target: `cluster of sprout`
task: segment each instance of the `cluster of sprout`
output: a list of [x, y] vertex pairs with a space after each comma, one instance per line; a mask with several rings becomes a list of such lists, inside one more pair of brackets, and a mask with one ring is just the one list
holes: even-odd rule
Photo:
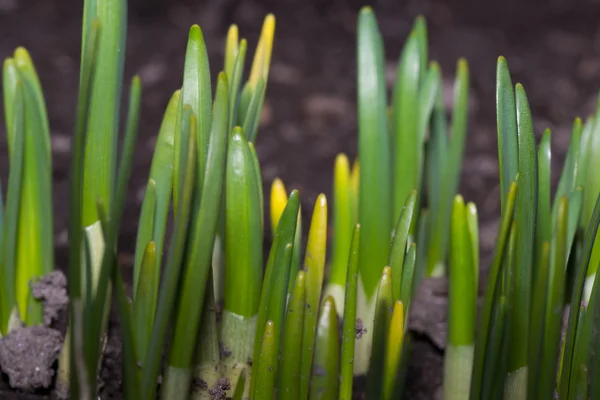
[[[118, 260], [118, 237], [136, 142], [142, 87], [138, 76], [131, 83], [121, 153], [117, 160], [128, 4], [125, 0], [86, 0], [84, 4], [79, 95], [71, 152], [69, 199], [69, 326], [61, 354], [56, 387], [58, 395], [81, 399], [97, 398], [99, 368], [104, 350], [110, 305], [116, 302], [123, 343], [123, 394], [125, 399], [210, 399], [217, 387], [235, 399], [352, 399], [356, 376], [366, 375], [365, 397], [371, 399], [395, 399], [403, 396], [410, 352], [412, 338], [408, 326], [412, 299], [423, 279], [447, 277], [449, 288], [447, 345], [445, 350], [443, 393], [445, 399], [559, 399], [600, 398], [600, 360], [597, 356], [600, 294], [595, 276], [600, 260], [598, 154], [600, 150], [600, 109], [584, 122], [575, 118], [567, 155], [553, 197], [551, 191], [551, 132], [546, 129], [537, 144], [525, 89], [512, 83], [506, 59], [498, 58], [496, 92], [501, 205], [501, 218], [482, 302], [478, 309], [479, 243], [477, 208], [458, 193], [468, 123], [469, 73], [466, 59], [457, 62], [451, 118], [444, 106], [440, 66], [429, 60], [425, 19], [417, 17], [400, 55], [390, 102], [384, 76], [384, 51], [374, 12], [366, 6], [359, 13], [357, 35], [358, 159], [352, 163], [344, 153], [335, 159], [332, 210], [333, 243], [330, 259], [326, 254], [329, 222], [327, 197], [321, 193], [314, 204], [306, 248], [302, 248], [299, 191], [288, 192], [280, 178], [272, 182], [266, 219], [260, 162], [255, 148], [266, 91], [275, 31], [275, 17], [266, 16], [247, 79], [244, 75], [248, 46], [233, 24], [227, 35], [224, 64], [213, 94], [207, 48], [200, 26], [190, 28], [181, 87], [171, 95], [159, 130], [140, 215], [134, 256], [133, 293], [126, 294]], [[0, 335], [43, 322], [43, 305], [33, 297], [30, 284], [54, 268], [50, 132], [43, 93], [31, 57], [22, 47], [3, 63], [3, 93], [10, 166], [6, 203], [0, 203]], [[265, 220], [271, 232], [270, 255], [264, 260]]]

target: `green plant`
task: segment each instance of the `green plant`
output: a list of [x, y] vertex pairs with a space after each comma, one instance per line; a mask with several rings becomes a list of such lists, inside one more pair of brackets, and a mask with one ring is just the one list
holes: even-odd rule
[[[69, 390], [73, 398], [95, 399], [109, 304], [116, 303], [123, 341], [123, 394], [126, 399], [209, 399], [216, 386], [235, 399], [352, 399], [355, 376], [366, 375], [365, 396], [370, 399], [400, 399], [412, 341], [408, 326], [413, 295], [423, 278], [449, 278], [448, 341], [444, 363], [444, 399], [574, 399], [600, 396], [598, 342], [600, 291], [595, 276], [599, 258], [600, 190], [595, 173], [600, 133], [600, 109], [584, 123], [575, 118], [569, 148], [554, 196], [551, 192], [551, 131], [545, 130], [537, 144], [524, 86], [513, 85], [505, 58], [497, 60], [497, 113], [501, 206], [501, 219], [479, 315], [477, 309], [479, 278], [479, 232], [476, 206], [457, 194], [468, 120], [469, 71], [465, 60], [458, 60], [450, 129], [442, 99], [440, 66], [428, 60], [426, 23], [418, 16], [400, 56], [392, 98], [388, 106], [383, 67], [383, 47], [374, 12], [365, 6], [358, 17], [358, 158], [352, 166], [346, 154], [339, 154], [334, 165], [333, 210], [333, 246], [329, 264], [326, 252], [330, 209], [324, 193], [315, 200], [306, 247], [302, 247], [300, 192], [286, 189], [280, 178], [272, 182], [269, 209], [271, 244], [268, 259], [264, 261], [265, 218], [261, 168], [255, 146], [266, 91], [276, 23], [272, 14], [265, 19], [248, 78], [243, 82], [248, 44], [233, 24], [227, 35], [224, 64], [212, 93], [207, 48], [201, 29], [196, 24], [189, 30], [182, 86], [170, 97], [159, 131], [142, 206], [136, 241], [132, 297], [127, 296], [117, 259], [118, 238], [140, 114], [141, 81], [132, 79], [121, 157], [116, 159], [126, 26], [126, 0], [87, 0], [84, 7], [79, 98], [72, 147], [69, 211], [69, 329], [60, 363], [58, 389]], [[10, 167], [5, 208], [0, 200], [0, 331], [3, 335], [18, 327], [19, 319], [27, 325], [40, 324], [42, 307], [30, 294], [28, 283], [51, 270], [52, 234], [49, 130], [41, 86], [28, 53], [20, 47], [5, 63], [3, 80]], [[167, 223], [172, 205], [174, 224], [167, 247]], [[564, 307], [569, 304], [569, 316], [562, 339]]]

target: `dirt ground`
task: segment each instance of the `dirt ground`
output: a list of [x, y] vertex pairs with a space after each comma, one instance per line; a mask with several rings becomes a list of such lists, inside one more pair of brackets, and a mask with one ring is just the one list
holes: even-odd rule
[[[322, 192], [330, 196], [334, 158], [341, 151], [355, 158], [357, 145], [355, 52], [356, 20], [358, 11], [364, 2], [335, 0], [130, 0], [125, 82], [138, 73], [144, 84], [142, 118], [120, 248], [122, 261], [127, 269], [131, 263], [142, 192], [146, 181], [156, 134], [170, 94], [181, 85], [183, 62], [188, 29], [193, 22], [200, 24], [206, 37], [214, 77], [222, 67], [225, 34], [230, 23], [237, 23], [253, 52], [264, 15], [272, 11], [277, 19], [276, 37], [266, 103], [257, 146], [267, 192], [274, 177], [281, 177], [289, 189], [296, 188], [301, 192], [306, 225], [315, 197]], [[471, 0], [429, 1], [372, 1], [384, 37], [390, 85], [404, 40], [415, 16], [421, 12], [425, 15], [429, 29], [430, 57], [440, 63], [444, 76], [444, 86], [450, 102], [457, 57], [466, 57], [471, 73], [471, 104], [470, 127], [460, 193], [479, 206], [482, 254], [490, 251], [498, 221], [499, 195], [495, 127], [495, 61], [500, 54], [507, 58], [514, 81], [524, 83], [531, 105], [537, 135], [547, 126], [553, 130], [553, 176], [556, 181], [568, 142], [570, 129], [574, 116], [586, 117], [595, 107], [600, 76], [600, 1], [580, 0], [575, 7], [565, 0], [510, 0], [490, 3]], [[45, 92], [52, 134], [55, 218], [58, 266], [65, 266], [67, 181], [69, 141], [73, 126], [78, 78], [82, 0], [0, 0], [0, 56], [9, 56], [16, 46], [23, 45], [31, 52]], [[416, 341], [415, 355], [409, 374], [408, 399], [431, 399], [441, 383], [441, 356], [425, 338]], [[7, 182], [7, 158], [4, 126], [2, 122], [0, 145], [0, 177]]]

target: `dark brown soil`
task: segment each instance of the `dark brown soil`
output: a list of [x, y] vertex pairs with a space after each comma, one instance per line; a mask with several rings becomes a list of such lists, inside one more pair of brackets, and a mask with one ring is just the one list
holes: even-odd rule
[[[257, 145], [267, 195], [274, 177], [281, 177], [289, 189], [296, 188], [302, 193], [305, 227], [316, 196], [322, 191], [330, 197], [334, 158], [339, 151], [356, 156], [355, 26], [358, 9], [365, 3], [354, 0], [206, 0], [130, 0], [125, 83], [137, 72], [144, 82], [143, 104], [140, 132], [120, 246], [120, 259], [127, 282], [131, 280], [131, 263], [139, 210], [156, 134], [170, 94], [180, 86], [187, 31], [194, 22], [204, 27], [214, 77], [222, 65], [225, 32], [230, 23], [239, 23], [241, 33], [253, 48], [265, 14], [272, 11], [277, 17], [277, 31], [268, 92]], [[555, 181], [567, 146], [572, 119], [578, 115], [585, 116], [593, 110], [600, 79], [600, 3], [592, 0], [580, 0], [575, 7], [565, 0], [508, 0], [500, 2], [480, 2], [472, 0], [414, 0], [400, 1], [382, 0], [373, 3], [386, 44], [387, 68], [391, 78], [405, 38], [415, 16], [423, 12], [429, 25], [430, 56], [441, 64], [449, 102], [457, 57], [465, 56], [469, 62], [471, 74], [471, 118], [461, 190], [467, 200], [473, 200], [479, 206], [482, 260], [489, 254], [497, 227], [499, 202], [496, 151], [494, 90], [495, 62], [498, 55], [507, 56], [514, 82], [522, 82], [527, 90], [538, 135], [545, 127], [553, 128], [553, 173]], [[67, 180], [69, 140], [73, 127], [78, 77], [82, 1], [71, 0], [0, 0], [0, 54], [6, 57], [20, 44], [28, 48], [37, 66], [46, 97], [52, 130], [55, 226], [58, 266], [65, 266]], [[416, 337], [408, 376], [407, 397], [411, 399], [433, 399], [440, 385], [442, 354], [425, 335]], [[118, 398], [119, 360], [118, 326], [113, 322], [103, 373], [105, 398]], [[7, 169], [6, 145], [4, 138], [0, 142], [0, 175], [6, 183]], [[28, 398], [2, 391], [6, 383], [0, 378], [0, 398]]]

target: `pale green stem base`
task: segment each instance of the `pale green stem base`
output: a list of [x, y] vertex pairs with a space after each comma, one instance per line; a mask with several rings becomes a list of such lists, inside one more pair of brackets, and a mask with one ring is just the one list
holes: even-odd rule
[[335, 304], [337, 314], [340, 318], [343, 317], [345, 304], [345, 285], [341, 285], [334, 283], [329, 283], [324, 290], [323, 298], [327, 298], [329, 296], [333, 297]]
[[586, 306], [588, 304], [590, 299], [596, 274], [597, 273], [593, 273], [593, 274], [588, 275], [585, 279], [583, 295], [582, 301]]
[[446, 267], [445, 263], [441, 262], [437, 262], [439, 263], [436, 263], [430, 275], [431, 278], [440, 278], [445, 276]]
[[527, 389], [528, 371], [527, 367], [523, 367], [513, 372], [509, 372], [505, 383], [504, 398], [506, 400], [527, 400]]
[[[215, 398], [208, 391], [213, 388], [222, 374], [221, 367], [218, 362], [207, 362], [194, 367], [194, 377], [201, 379], [206, 385], [201, 387], [195, 384], [192, 388], [190, 395], [190, 400], [211, 400]], [[164, 399], [182, 399], [181, 395], [173, 397], [164, 397]]]
[[189, 398], [191, 378], [191, 368], [178, 368], [170, 366], [167, 366], [165, 373], [165, 378], [161, 387], [161, 399], [165, 400], [172, 399], [179, 399], [184, 400]]
[[444, 366], [444, 377], [443, 384], [444, 400], [469, 400], [470, 389], [474, 352], [474, 345], [468, 345], [456, 346], [448, 344], [445, 351]]
[[245, 395], [249, 395], [249, 367], [248, 362], [252, 359], [257, 320], [257, 315], [250, 317], [245, 317], [226, 310], [223, 311], [221, 323], [221, 343], [231, 353], [224, 361], [225, 376], [227, 377], [231, 385], [231, 389], [227, 392], [227, 398], [232, 397], [235, 392], [237, 381], [242, 371], [247, 368], [247, 376], [245, 388]]
[[366, 375], [368, 371], [372, 347], [374, 320], [376, 300], [376, 292], [371, 299], [367, 299], [364, 289], [364, 286], [361, 278], [359, 277], [357, 292], [357, 320], [361, 319], [363, 324], [367, 331], [361, 338], [356, 339], [355, 344], [354, 367], [354, 375]]

